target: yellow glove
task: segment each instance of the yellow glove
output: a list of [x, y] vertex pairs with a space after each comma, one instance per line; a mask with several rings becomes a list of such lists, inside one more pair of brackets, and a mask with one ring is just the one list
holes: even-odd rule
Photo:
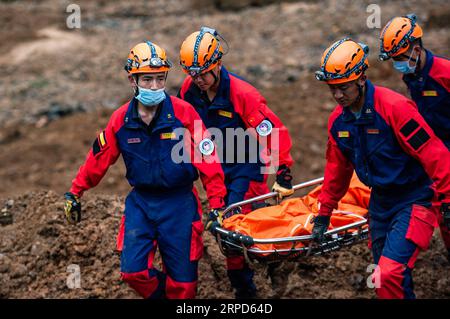
[[276, 178], [276, 181], [272, 187], [272, 191], [275, 191], [279, 193], [278, 197], [280, 200], [284, 197], [290, 196], [294, 193], [294, 189], [292, 187], [291, 180], [292, 182], [292, 177], [290, 174], [290, 169], [284, 164], [279, 167]]
[[279, 193], [278, 197], [279, 199], [283, 199], [283, 198], [291, 195], [295, 192], [294, 191], [291, 187], [291, 189], [280, 186], [276, 181], [272, 187], [272, 191], [275, 191]]
[[217, 227], [221, 227], [223, 223], [223, 212], [226, 208], [222, 208], [218, 209], [215, 209], [211, 210], [208, 216], [208, 217], [205, 228], [207, 231], [211, 231], [211, 233], [215, 234], [215, 228]]
[[65, 205], [65, 213], [67, 221], [71, 224], [75, 224], [80, 222], [81, 220], [81, 204], [78, 197], [72, 193], [68, 192], [64, 195], [66, 200]]
[[218, 227], [222, 227], [223, 223], [223, 219], [224, 220], [236, 214], [240, 214], [241, 212], [241, 208], [239, 207], [232, 209], [225, 214], [224, 213], [224, 212], [226, 208], [224, 206], [223, 208], [211, 210], [208, 217], [205, 228], [207, 231], [211, 231], [211, 233], [215, 234], [215, 228]]

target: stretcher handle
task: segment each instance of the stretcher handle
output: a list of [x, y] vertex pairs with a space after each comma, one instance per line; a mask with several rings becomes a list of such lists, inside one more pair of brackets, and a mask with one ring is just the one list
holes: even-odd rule
[[[312, 240], [312, 235], [308, 235], [288, 237], [276, 238], [259, 239], [233, 232], [216, 226], [215, 231], [226, 237], [232, 236], [232, 233], [240, 235], [237, 237], [246, 237], [250, 238], [253, 244], [272, 244], [292, 242], [301, 242], [306, 241], [308, 242]], [[367, 220], [363, 217], [362, 220], [343, 226], [327, 231], [324, 235], [326, 236], [330, 236], [334, 234], [354, 228], [362, 227], [367, 224]]]
[[[235, 203], [228, 206], [223, 212], [224, 215], [231, 210], [235, 208], [240, 207], [244, 205], [263, 200], [275, 197], [278, 197], [278, 192], [272, 192], [265, 194]], [[322, 183], [324, 179], [323, 177], [315, 179], [302, 183], [293, 186], [294, 191], [311, 186], [317, 185]]]
[[229, 239], [240, 242], [241, 243], [245, 246], [250, 246], [254, 245], [253, 237], [244, 235], [235, 232], [231, 232], [228, 236]]
[[244, 235], [240, 233], [226, 230], [217, 226], [212, 229], [212, 232], [217, 232], [222, 236], [226, 238], [242, 244], [249, 247], [250, 246], [254, 245], [254, 241], [252, 237], [250, 236]]

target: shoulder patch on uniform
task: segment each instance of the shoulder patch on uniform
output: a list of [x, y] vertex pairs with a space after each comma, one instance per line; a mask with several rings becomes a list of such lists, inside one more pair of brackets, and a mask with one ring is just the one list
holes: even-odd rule
[[99, 153], [101, 149], [100, 148], [99, 141], [98, 143], [98, 138], [96, 138], [93, 144], [92, 151], [93, 149], [93, 154], [94, 156]]
[[207, 138], [204, 138], [199, 144], [199, 149], [202, 155], [210, 155], [213, 153], [214, 149], [214, 144], [211, 139]]
[[100, 147], [103, 148], [107, 145], [107, 143], [105, 131], [103, 131], [99, 134], [99, 138], [98, 138], [100, 143]]
[[94, 156], [100, 152], [107, 144], [106, 136], [105, 131], [102, 131], [95, 140], [93, 144], [93, 154]]
[[414, 119], [410, 119], [400, 130], [401, 134], [406, 138], [407, 137], [415, 130], [419, 127], [419, 124]]
[[257, 133], [261, 136], [267, 136], [271, 134], [273, 127], [272, 123], [268, 120], [263, 120], [256, 128]]
[[430, 140], [430, 137], [428, 133], [422, 128], [420, 128], [411, 138], [406, 141], [411, 145], [411, 146], [416, 151], [429, 140]]

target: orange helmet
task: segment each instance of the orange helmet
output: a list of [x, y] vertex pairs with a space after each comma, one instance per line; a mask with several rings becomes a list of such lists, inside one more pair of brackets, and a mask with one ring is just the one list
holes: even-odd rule
[[422, 37], [423, 33], [422, 29], [416, 22], [416, 15], [410, 14], [402, 17], [395, 17], [388, 22], [381, 32], [380, 39], [380, 50], [379, 59], [383, 61], [388, 60], [389, 58], [397, 56], [407, 51], [410, 45], [413, 41]]
[[189, 35], [184, 41], [181, 46], [180, 53], [180, 64], [185, 73], [194, 76], [209, 71], [215, 67], [224, 54], [222, 46], [219, 40], [219, 37], [223, 39], [214, 29], [207, 27], [201, 27], [200, 31], [195, 32]]
[[369, 48], [365, 44], [356, 42], [347, 37], [336, 42], [324, 51], [321, 61], [321, 69], [315, 73], [316, 79], [321, 81], [325, 81], [329, 84], [336, 84], [348, 82], [358, 79], [369, 66], [368, 59]]
[[165, 50], [153, 43], [147, 41], [138, 44], [131, 49], [125, 66], [125, 70], [130, 74], [146, 73], [150, 73], [167, 72], [171, 68], [172, 64], [167, 58]]

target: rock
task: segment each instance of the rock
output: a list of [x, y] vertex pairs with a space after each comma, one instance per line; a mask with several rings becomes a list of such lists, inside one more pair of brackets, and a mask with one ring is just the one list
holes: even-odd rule
[[[270, 0], [216, 0], [215, 3], [216, 7], [221, 10], [241, 10], [246, 8], [250, 6], [264, 6], [276, 3], [282, 2], [284, 1]], [[290, 2], [285, 0], [284, 2]]]
[[9, 225], [13, 223], [13, 217], [11, 212], [5, 208], [0, 212], [0, 225], [5, 226], [5, 225]]
[[320, 154], [324, 153], [324, 151], [318, 143], [313, 142], [309, 144], [309, 149], [315, 154]]
[[27, 267], [22, 264], [13, 264], [11, 267], [11, 278], [16, 278], [21, 277], [26, 275], [28, 271]]
[[6, 273], [10, 271], [10, 269], [11, 261], [9, 257], [3, 254], [0, 254], [0, 273]]
[[37, 242], [33, 244], [30, 249], [30, 254], [33, 256], [43, 256], [47, 251], [47, 250], [46, 246], [40, 243], [41, 242]]
[[21, 137], [22, 134], [21, 133], [18, 129], [12, 129], [14, 130], [0, 132], [0, 144], [6, 144], [14, 141]]
[[251, 65], [246, 68], [247, 73], [251, 76], [255, 78], [259, 78], [265, 75], [266, 72], [265, 67], [260, 64], [254, 64], [256, 65]]
[[57, 237], [59, 236], [59, 232], [57, 228], [49, 226], [45, 226], [39, 230], [38, 233], [41, 236], [46, 238], [51, 237]]
[[355, 289], [355, 290], [359, 291], [363, 290], [367, 287], [365, 277], [360, 274], [356, 274], [351, 276], [350, 275], [349, 282]]
[[8, 208], [8, 209], [13, 207], [14, 203], [14, 201], [15, 200], [11, 199], [7, 201], [6, 204], [6, 208]]

